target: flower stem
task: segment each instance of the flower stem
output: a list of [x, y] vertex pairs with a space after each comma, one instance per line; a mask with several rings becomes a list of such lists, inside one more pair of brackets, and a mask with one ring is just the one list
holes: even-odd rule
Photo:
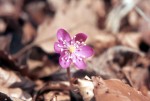
[[72, 86], [71, 78], [70, 71], [70, 67], [67, 68], [67, 73], [70, 85], [70, 89]]

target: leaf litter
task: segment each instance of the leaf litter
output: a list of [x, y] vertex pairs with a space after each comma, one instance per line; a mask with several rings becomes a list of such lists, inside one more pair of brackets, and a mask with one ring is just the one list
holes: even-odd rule
[[[150, 101], [150, 46], [149, 38], [150, 34], [149, 27], [150, 23], [149, 16], [150, 9], [148, 5], [150, 4], [149, 0], [121, 0], [123, 1], [115, 0], [58, 0], [60, 1], [52, 0], [4, 0], [6, 1], [0, 0], [0, 74], [0, 100], [15, 101], [109, 101], [110, 99], [113, 101]], [[59, 55], [54, 52], [54, 42], [57, 42], [56, 33], [59, 28], [65, 28], [72, 36], [80, 32], [87, 34], [88, 36], [87, 44], [94, 48], [95, 53], [94, 56], [88, 59], [86, 69], [82, 70], [75, 69], [73, 65], [70, 66], [73, 86], [70, 88], [66, 70], [61, 69], [58, 61]]]

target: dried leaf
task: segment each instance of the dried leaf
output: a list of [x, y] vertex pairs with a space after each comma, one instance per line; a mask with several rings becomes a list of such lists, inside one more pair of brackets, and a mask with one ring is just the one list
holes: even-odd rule
[[7, 0], [3, 1], [1, 1], [0, 6], [0, 16], [3, 16], [15, 18], [15, 19], [19, 17], [21, 9], [21, 8], [23, 1], [24, 0], [15, 0], [17, 1], [9, 0], [5, 1]]
[[119, 4], [116, 8], [115, 6], [108, 15], [108, 17], [106, 23], [106, 30], [110, 31], [114, 33], [120, 32], [119, 31], [119, 27], [120, 29], [122, 19], [133, 9], [138, 2], [140, 0], [133, 0], [127, 1], [129, 0], [123, 0], [120, 5]]
[[93, 100], [94, 95], [93, 91], [94, 87], [93, 82], [92, 84], [91, 80], [85, 79], [79, 79], [78, 78], [77, 83], [76, 85], [79, 90], [79, 92], [82, 96], [84, 101], [91, 101], [92, 98]]
[[7, 24], [4, 20], [0, 19], [0, 33], [4, 33], [6, 31], [7, 25]]
[[11, 35], [6, 35], [8, 36], [1, 36], [0, 39], [0, 47], [1, 45], [0, 50], [4, 51], [8, 51], [9, 49], [12, 37]]
[[148, 77], [149, 74], [147, 68], [142, 67], [144, 68], [140, 67], [134, 68], [135, 67], [125, 66], [127, 67], [123, 67], [123, 71], [126, 72], [129, 77], [130, 78], [132, 83], [133, 83], [132, 86], [137, 89], [139, 89], [143, 86], [146, 85], [146, 82], [145, 82]]
[[148, 97], [147, 97], [143, 95], [142, 94], [142, 93], [134, 89], [128, 85], [125, 84], [121, 81], [116, 79], [108, 80], [104, 80], [101, 78], [97, 77], [93, 77], [92, 79], [95, 87], [94, 88], [94, 92], [96, 101], [110, 101], [111, 98], [111, 101], [149, 101]]
[[23, 27], [23, 34], [22, 43], [25, 44], [26, 44], [32, 41], [36, 35], [36, 31], [33, 26], [32, 26], [30, 22], [26, 22]]
[[135, 49], [139, 49], [139, 45], [141, 41], [142, 37], [141, 39], [141, 34], [139, 33], [126, 33], [128, 34], [124, 33], [119, 33], [117, 36], [118, 39], [120, 43], [124, 46], [130, 47]]
[[[94, 4], [90, 2], [94, 2], [91, 0], [87, 0], [89, 1], [71, 1], [68, 6], [69, 7], [65, 10], [65, 14], [63, 10], [60, 10], [56, 12], [55, 17], [51, 23], [51, 20], [47, 20], [39, 27], [38, 32], [37, 38], [35, 39], [34, 43], [35, 45], [40, 47], [45, 51], [49, 53], [50, 52], [54, 52], [53, 45], [56, 40], [56, 33], [57, 29], [61, 28], [65, 28], [67, 30], [72, 34], [75, 34], [81, 32], [85, 33], [89, 35], [89, 37], [100, 33], [99, 29], [95, 26], [97, 26], [97, 17], [96, 12], [93, 12], [92, 8], [89, 8], [87, 9], [88, 6], [93, 6]], [[74, 5], [78, 5], [79, 6], [74, 6]], [[84, 14], [83, 16], [83, 12], [85, 12]]]
[[38, 60], [33, 60], [29, 59], [27, 62], [27, 63], [29, 67], [29, 73], [31, 77], [36, 78], [42, 78], [50, 75], [55, 73], [56, 72], [60, 69], [59, 66], [58, 66], [47, 58], [48, 59], [40, 60], [42, 61]]
[[27, 75], [28, 69], [26, 66], [19, 66], [16, 62], [15, 60], [14, 62], [14, 60], [11, 55], [10, 55], [7, 53], [3, 51], [0, 51], [0, 66], [8, 68], [11, 70], [17, 71], [21, 73], [23, 75]]
[[[27, 101], [31, 101], [32, 100], [31, 96], [27, 93], [23, 91], [19, 88], [8, 88], [1, 86], [0, 87], [0, 92], [4, 93], [5, 94], [11, 98], [14, 99], [18, 99], [18, 101], [22, 101], [23, 100]], [[19, 100], [19, 99], [20, 99], [21, 100]], [[13, 99], [13, 101], [14, 101], [14, 100]]]
[[0, 92], [0, 101], [13, 101], [5, 94]]
[[[51, 82], [45, 85], [44, 86], [40, 91], [37, 96], [36, 99], [38, 101], [39, 100], [41, 100], [48, 101], [46, 100], [51, 101], [56, 101], [54, 100], [59, 101], [65, 100], [66, 101], [70, 101], [69, 90], [69, 83], [67, 82]], [[41, 97], [42, 96], [44, 97]]]
[[[140, 29], [139, 27], [141, 34], [142, 40], [150, 46], [150, 39], [149, 41], [150, 35], [150, 29], [149, 31], [150, 26], [150, 22], [144, 20], [141, 22]], [[150, 14], [147, 15], [149, 18]]]
[[6, 87], [19, 87], [25, 90], [31, 91], [33, 89], [34, 83], [28, 79], [16, 74], [17, 73], [12, 72], [14, 71], [7, 70], [0, 68], [0, 85]]
[[38, 25], [42, 23], [48, 14], [49, 12], [49, 8], [47, 2], [43, 1], [33, 1], [29, 2], [25, 7], [27, 8], [25, 8], [28, 13], [28, 14], [34, 23], [34, 24]]
[[100, 75], [105, 78], [114, 78], [119, 77], [117, 78], [123, 77], [117, 74], [121, 74], [120, 73], [122, 66], [127, 65], [129, 63], [134, 63], [136, 58], [139, 56], [140, 57], [144, 57], [144, 53], [141, 52], [135, 49], [133, 49], [128, 47], [120, 46], [117, 46], [110, 48], [102, 54], [96, 57], [92, 57], [94, 58], [89, 62], [88, 61], [89, 68], [87, 69], [95, 71], [98, 75]]

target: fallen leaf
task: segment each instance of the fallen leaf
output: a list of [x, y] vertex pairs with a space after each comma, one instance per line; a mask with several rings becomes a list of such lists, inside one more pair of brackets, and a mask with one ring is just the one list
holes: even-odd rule
[[[14, 99], [18, 99], [18, 101], [26, 100], [26, 101], [32, 101], [32, 99], [31, 96], [27, 93], [23, 91], [20, 88], [7, 88], [7, 87], [0, 86], [0, 92], [1, 92], [7, 95], [8, 96], [13, 99], [14, 98]], [[19, 100], [20, 99], [20, 100]], [[14, 101], [14, 100], [13, 101]]]
[[58, 101], [63, 101], [61, 100], [70, 101], [69, 90], [69, 83], [67, 82], [51, 82], [47, 84], [42, 87], [43, 88], [39, 90], [41, 91], [36, 95], [36, 99], [34, 100], [41, 100], [48, 101], [46, 100], [51, 101], [55, 101], [56, 98], [57, 100]]
[[121, 44], [121, 45], [133, 48], [138, 50], [139, 49], [139, 45], [141, 41], [142, 37], [140, 33], [119, 33], [117, 36], [118, 39]]
[[77, 79], [76, 83], [77, 81], [76, 86], [76, 87], [81, 95], [82, 95], [84, 101], [91, 101], [92, 98], [93, 100], [94, 95], [93, 91], [94, 87], [93, 82], [92, 84], [91, 80], [85, 79]]
[[148, 97], [145, 96], [140, 92], [135, 89], [134, 89], [128, 85], [123, 83], [122, 81], [116, 79], [104, 80], [101, 78], [97, 77], [93, 77], [92, 79], [94, 84], [94, 92], [96, 101], [110, 101], [111, 98], [111, 101], [149, 101]]
[[[54, 52], [53, 45], [56, 40], [56, 33], [57, 29], [62, 28], [66, 29], [69, 32], [73, 35], [80, 32], [86, 33], [89, 37], [100, 33], [100, 30], [96, 27], [97, 25], [96, 21], [97, 19], [97, 13], [95, 12], [93, 12], [92, 8], [88, 7], [94, 5], [94, 3], [90, 3], [93, 1], [91, 0], [87, 0], [89, 1], [71, 1], [68, 5], [67, 9], [65, 11], [61, 9], [61, 10], [59, 9], [56, 13], [54, 18], [52, 22], [51, 19], [46, 19], [44, 23], [39, 26], [38, 30], [38, 34], [34, 42], [35, 45], [40, 47], [45, 51], [49, 53], [52, 52]], [[74, 5], [78, 5], [79, 6], [74, 6]], [[83, 13], [84, 11], [84, 15]]]
[[11, 35], [7, 35], [5, 36], [1, 36], [0, 39], [0, 44], [1, 42], [0, 47], [1, 45], [0, 50], [3, 51], [7, 51], [8, 52], [12, 38], [12, 36]]
[[12, 3], [13, 0], [9, 0], [5, 1], [1, 1], [0, 6], [0, 16], [13, 17], [11, 18], [18, 19], [21, 11], [21, 7], [23, 2], [23, 0], [17, 0]]
[[34, 85], [34, 83], [30, 80], [26, 78], [21, 76], [22, 75], [18, 75], [12, 71], [8, 70], [2, 69], [2, 66], [0, 69], [0, 85], [6, 87], [19, 87], [27, 91], [31, 91], [33, 89]]
[[2, 51], [0, 51], [0, 66], [7, 68], [9, 68], [11, 70], [19, 72], [23, 75], [27, 75], [28, 71], [28, 68], [27, 67], [22, 65], [23, 66], [18, 65], [16, 61], [15, 61], [11, 55], [6, 52]]
[[9, 98], [11, 97], [9, 97], [5, 94], [0, 92], [0, 101], [13, 101]]
[[23, 26], [23, 32], [22, 43], [25, 44], [29, 43], [29, 42], [33, 41], [33, 40], [36, 35], [36, 31], [34, 27], [32, 26], [30, 22], [26, 22]]

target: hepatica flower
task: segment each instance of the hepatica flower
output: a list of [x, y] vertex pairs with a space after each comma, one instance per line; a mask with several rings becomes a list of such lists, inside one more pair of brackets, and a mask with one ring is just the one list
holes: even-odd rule
[[86, 41], [87, 37], [87, 35], [82, 33], [80, 33], [76, 34], [73, 38], [71, 38], [68, 32], [63, 29], [59, 29], [57, 33], [57, 36], [58, 42], [55, 42], [54, 47], [55, 52], [60, 54], [59, 60], [59, 64], [60, 64], [62, 68], [68, 68], [72, 62], [73, 63], [77, 66], [78, 69], [83, 69], [87, 66], [86, 65], [84, 61], [84, 59], [89, 57], [93, 55], [94, 51], [93, 50], [90, 46], [87, 46], [84, 42]]

